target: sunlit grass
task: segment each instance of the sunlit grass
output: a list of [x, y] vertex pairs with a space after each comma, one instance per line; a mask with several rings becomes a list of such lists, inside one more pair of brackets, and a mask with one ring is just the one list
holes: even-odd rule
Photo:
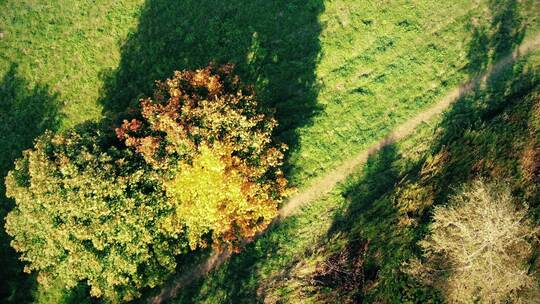
[[[155, 78], [171, 76], [174, 68], [195, 68], [205, 66], [211, 58], [221, 62], [234, 61], [245, 80], [255, 84], [261, 99], [278, 106], [278, 116], [285, 127], [276, 137], [293, 143], [288, 161], [288, 179], [300, 188], [384, 136], [394, 127], [426, 108], [470, 75], [471, 43], [475, 27], [490, 25], [490, 1], [392, 1], [380, 2], [351, 0], [269, 1], [180, 1], [171, 6], [171, 1], [153, 0], [88, 1], [84, 0], [7, 0], [0, 2], [0, 77], [5, 80], [0, 86], [0, 98], [4, 104], [16, 104], [17, 108], [3, 107], [0, 112], [7, 117], [27, 117], [33, 121], [6, 120], [0, 132], [7, 135], [3, 142], [9, 143], [0, 154], [0, 177], [5, 175], [15, 157], [45, 128], [66, 129], [84, 121], [102, 119], [107, 97], [114, 100], [107, 88], [122, 91], [118, 96], [134, 98], [140, 93], [147, 93]], [[300, 215], [291, 218], [249, 249], [256, 263], [244, 270], [249, 281], [239, 280], [247, 300], [262, 281], [271, 285], [269, 295], [296, 296], [294, 284], [288, 286], [277, 279], [293, 260], [305, 259], [305, 268], [314, 267], [313, 244], [324, 235], [335, 212], [346, 205], [341, 186], [327, 198], [311, 205]], [[540, 20], [535, 0], [520, 1], [521, 14], [517, 20], [524, 29], [525, 39], [539, 33]], [[220, 296], [225, 296], [225, 281], [217, 280], [219, 271], [202, 284], [201, 299], [217, 302]], [[417, 153], [432, 133], [422, 131], [414, 138], [398, 146], [399, 153]], [[295, 103], [305, 103], [316, 109], [305, 122], [291, 121], [301, 114]], [[313, 54], [304, 54], [303, 43], [314, 44]], [[40, 102], [55, 109], [51, 113], [31, 104]], [[115, 85], [108, 82], [119, 72]], [[26, 89], [13, 85], [16, 78]], [[228, 279], [225, 267], [221, 275], [224, 280]], [[13, 87], [26, 92], [12, 93]]]

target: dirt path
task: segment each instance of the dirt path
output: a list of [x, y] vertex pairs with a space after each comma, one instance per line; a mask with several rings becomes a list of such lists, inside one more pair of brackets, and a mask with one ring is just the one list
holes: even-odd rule
[[[279, 211], [278, 217], [274, 220], [270, 226], [276, 225], [283, 219], [291, 215], [301, 207], [326, 195], [339, 183], [343, 181], [352, 173], [366, 163], [369, 157], [388, 145], [393, 143], [413, 133], [416, 127], [440, 114], [462, 96], [470, 92], [488, 78], [498, 73], [506, 66], [514, 62], [517, 58], [526, 54], [540, 46], [540, 34], [526, 41], [515, 51], [487, 69], [484, 73], [472, 79], [451, 91], [435, 104], [399, 126], [387, 136], [331, 171], [316, 179], [306, 188], [289, 199]], [[219, 266], [230, 257], [230, 253], [226, 252], [219, 253], [215, 252], [203, 263], [188, 273], [184, 273], [176, 278], [172, 284], [163, 288], [160, 294], [150, 299], [149, 303], [161, 303], [176, 296], [181, 289], [197, 279], [205, 275], [214, 268]]]
[[301, 206], [307, 203], [317, 199], [329, 193], [335, 186], [346, 178], [360, 166], [364, 164], [370, 156], [377, 152], [382, 148], [411, 134], [421, 123], [429, 120], [440, 114], [462, 96], [468, 93], [488, 78], [498, 73], [506, 66], [514, 62], [517, 58], [526, 54], [532, 50], [540, 46], [540, 34], [525, 42], [513, 53], [503, 58], [495, 65], [490, 66], [484, 73], [465, 83], [451, 91], [435, 104], [399, 126], [387, 136], [352, 158], [344, 162], [338, 167], [312, 182], [309, 187], [292, 197], [283, 208], [279, 212], [280, 218], [285, 218]]

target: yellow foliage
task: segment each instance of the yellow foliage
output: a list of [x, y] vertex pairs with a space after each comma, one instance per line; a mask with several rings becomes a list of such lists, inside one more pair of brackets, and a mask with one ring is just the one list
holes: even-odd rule
[[169, 203], [173, 205], [175, 213], [171, 228], [177, 230], [185, 228], [190, 248], [207, 247], [205, 235], [211, 232], [216, 245], [223, 245], [234, 246], [235, 242], [251, 238], [258, 232], [264, 229], [277, 212], [277, 202], [267, 195], [264, 186], [250, 181], [245, 177], [242, 171], [247, 168], [237, 164], [238, 160], [231, 156], [231, 148], [219, 145], [212, 147], [203, 144], [199, 150], [199, 154], [195, 156], [190, 164], [186, 162], [180, 163], [176, 176], [165, 184]]

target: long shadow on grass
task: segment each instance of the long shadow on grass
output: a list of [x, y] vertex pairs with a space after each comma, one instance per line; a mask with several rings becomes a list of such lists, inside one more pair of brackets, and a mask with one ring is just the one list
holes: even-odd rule
[[[120, 63], [118, 69], [104, 72], [105, 84], [101, 99], [106, 117], [114, 121], [121, 119], [125, 111], [136, 106], [138, 98], [151, 95], [155, 80], [170, 77], [174, 70], [203, 68], [211, 62], [235, 64], [237, 73], [245, 83], [252, 84], [264, 108], [274, 110], [279, 126], [275, 132], [276, 141], [287, 143], [290, 152], [299, 148], [298, 129], [311, 123], [312, 118], [320, 109], [316, 102], [317, 90], [315, 70], [320, 50], [319, 39], [321, 28], [318, 18], [324, 8], [323, 0], [279, 0], [275, 1], [257, 0], [184, 0], [180, 1], [158, 0], [147, 0], [141, 10], [137, 29], [128, 38], [122, 48]], [[245, 280], [241, 280], [242, 271], [249, 271], [249, 261], [264, 258], [252, 254], [248, 246], [246, 256], [250, 256], [248, 260], [232, 257], [230, 269], [238, 272], [227, 283], [229, 296], [234, 298], [245, 297], [252, 300], [256, 287], [256, 280], [245, 286]], [[182, 272], [182, 264], [188, 265], [202, 256], [192, 254], [184, 258], [192, 262], [180, 261], [178, 272]], [[292, 169], [293, 164], [286, 162], [286, 172]], [[189, 287], [195, 295], [197, 289]]]
[[525, 35], [525, 26], [522, 22], [521, 10], [529, 8], [519, 6], [518, 0], [490, 0], [489, 4], [489, 8], [491, 12], [491, 21], [487, 24], [473, 18], [469, 26], [469, 30], [473, 32], [471, 41], [469, 45], [467, 57], [468, 63], [467, 70], [471, 76], [475, 76], [485, 71], [490, 62], [498, 61], [505, 56], [509, 55], [513, 51], [522, 43]]
[[[367, 261], [355, 261], [358, 257], [363, 256], [369, 248], [376, 244], [392, 242], [390, 231], [385, 231], [375, 239], [371, 239], [369, 236], [356, 233], [358, 223], [364, 223], [370, 225], [375, 229], [388, 226], [388, 221], [394, 218], [395, 209], [384, 200], [381, 200], [393, 187], [399, 178], [399, 172], [395, 167], [395, 162], [399, 155], [398, 149], [395, 144], [389, 144], [368, 159], [360, 178], [354, 178], [346, 186], [342, 193], [347, 203], [346, 207], [335, 215], [332, 225], [326, 237], [329, 242], [338, 236], [345, 237], [347, 241], [343, 248], [333, 249], [347, 256], [347, 261], [340, 264], [333, 262], [335, 269], [334, 280], [322, 280], [319, 286], [332, 289], [342, 296], [342, 300], [346, 302], [362, 303], [364, 299], [364, 293], [365, 285], [376, 278], [378, 271], [378, 265]], [[355, 267], [361, 267], [360, 271], [361, 279], [344, 276], [340, 279], [340, 274], [359, 273]], [[326, 263], [331, 263], [332, 255]], [[374, 222], [379, 226], [373, 226]], [[328, 245], [332, 249], [332, 244]]]
[[540, 162], [538, 135], [538, 127], [534, 125], [539, 106], [531, 94], [540, 90], [540, 74], [528, 65], [525, 58], [521, 60], [515, 60], [497, 75], [488, 78], [482, 87], [459, 100], [445, 116], [440, 126], [441, 132], [432, 148], [432, 154], [441, 156], [442, 161], [435, 181], [437, 185], [436, 201], [445, 202], [452, 189], [467, 181], [479, 176], [491, 179], [510, 181], [517, 196], [522, 197], [531, 203], [537, 204], [539, 195], [538, 182], [538, 169], [536, 164]]
[[[415, 229], [401, 224], [399, 220], [400, 212], [393, 195], [396, 188], [409, 174], [419, 171], [418, 163], [403, 157], [395, 144], [390, 144], [371, 157], [365, 166], [363, 175], [351, 178], [345, 185], [342, 194], [347, 202], [345, 209], [336, 215], [326, 238], [327, 248], [332, 254], [324, 263], [333, 263], [336, 280], [324, 282], [318, 286], [320, 294], [330, 293], [335, 301], [336, 297], [347, 303], [372, 303], [377, 302], [400, 303], [405, 302], [422, 303], [427, 299], [436, 299], [437, 295], [432, 291], [422, 287], [400, 273], [401, 264], [404, 256], [412, 256], [414, 245], [419, 238]], [[334, 256], [348, 256], [348, 261], [337, 265]], [[346, 240], [338, 246], [331, 245], [334, 239]]]
[[47, 129], [57, 129], [60, 116], [58, 110], [60, 105], [57, 94], [52, 94], [47, 86], [37, 86], [30, 88], [28, 82], [17, 74], [17, 65], [13, 64], [0, 81], [0, 148], [0, 219], [0, 258], [2, 265], [0, 272], [0, 302], [5, 303], [23, 303], [31, 301], [31, 291], [34, 285], [34, 277], [23, 273], [23, 265], [18, 260], [18, 256], [9, 245], [10, 237], [4, 232], [4, 218], [13, 206], [13, 202], [5, 197], [5, 190], [4, 179], [8, 171], [12, 168], [14, 160], [20, 157], [22, 151], [32, 146], [33, 140]]
[[[518, 1], [514, 0], [490, 1], [492, 18], [489, 26], [478, 26], [474, 33], [468, 52], [470, 79], [476, 79], [478, 87], [455, 103], [451, 109], [446, 113], [440, 126], [442, 130], [432, 148], [432, 154], [439, 154], [444, 160], [440, 167], [437, 201], [445, 201], [451, 188], [475, 176], [487, 175], [495, 178], [510, 177], [520, 173], [514, 172], [495, 172], [492, 163], [517, 154], [519, 149], [511, 146], [513, 141], [523, 134], [514, 134], [520, 130], [526, 130], [527, 118], [504, 122], [501, 114], [509, 115], [512, 111], [521, 109], [519, 104], [523, 101], [524, 95], [528, 94], [538, 81], [537, 73], [525, 68], [525, 59], [518, 59], [516, 54], [512, 55], [523, 40], [526, 28], [523, 24]], [[487, 129], [481, 129], [493, 124], [500, 124], [500, 129], [493, 133]], [[504, 65], [488, 70], [489, 64], [504, 62]], [[487, 77], [479, 79], [479, 73], [487, 73]]]
[[202, 68], [212, 61], [221, 64], [230, 62], [236, 64], [236, 71], [245, 83], [254, 85], [257, 94], [265, 108], [275, 109], [279, 126], [276, 132], [277, 139], [289, 145], [290, 151], [298, 148], [297, 128], [310, 124], [312, 116], [320, 109], [316, 103], [317, 90], [315, 72], [320, 49], [319, 36], [321, 28], [317, 18], [324, 8], [322, 0], [279, 0], [275, 1], [259, 0], [184, 0], [180, 1], [158, 0], [147, 0], [141, 11], [137, 30], [129, 36], [122, 49], [120, 65], [115, 71], [104, 72], [105, 87], [101, 98], [106, 116], [114, 118], [130, 107], [135, 107], [139, 97], [151, 95], [155, 80], [171, 77], [174, 70]]

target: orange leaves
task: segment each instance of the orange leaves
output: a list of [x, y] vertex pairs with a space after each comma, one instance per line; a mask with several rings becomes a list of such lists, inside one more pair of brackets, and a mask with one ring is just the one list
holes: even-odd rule
[[185, 231], [191, 248], [206, 246], [207, 236], [212, 235], [213, 245], [237, 248], [244, 241], [264, 229], [276, 214], [278, 204], [285, 195], [287, 182], [280, 169], [286, 145], [277, 146], [272, 143], [272, 130], [278, 123], [258, 107], [253, 91], [241, 83], [238, 77], [233, 75], [233, 65], [218, 66], [212, 65], [205, 68], [194, 71], [177, 71], [171, 79], [156, 82], [157, 87], [153, 99], [141, 99], [141, 120], [125, 121], [116, 131], [118, 138], [124, 141], [126, 146], [134, 148], [156, 170], [163, 171], [163, 184], [168, 197], [168, 202], [175, 211], [174, 216], [166, 221], [168, 230]]

